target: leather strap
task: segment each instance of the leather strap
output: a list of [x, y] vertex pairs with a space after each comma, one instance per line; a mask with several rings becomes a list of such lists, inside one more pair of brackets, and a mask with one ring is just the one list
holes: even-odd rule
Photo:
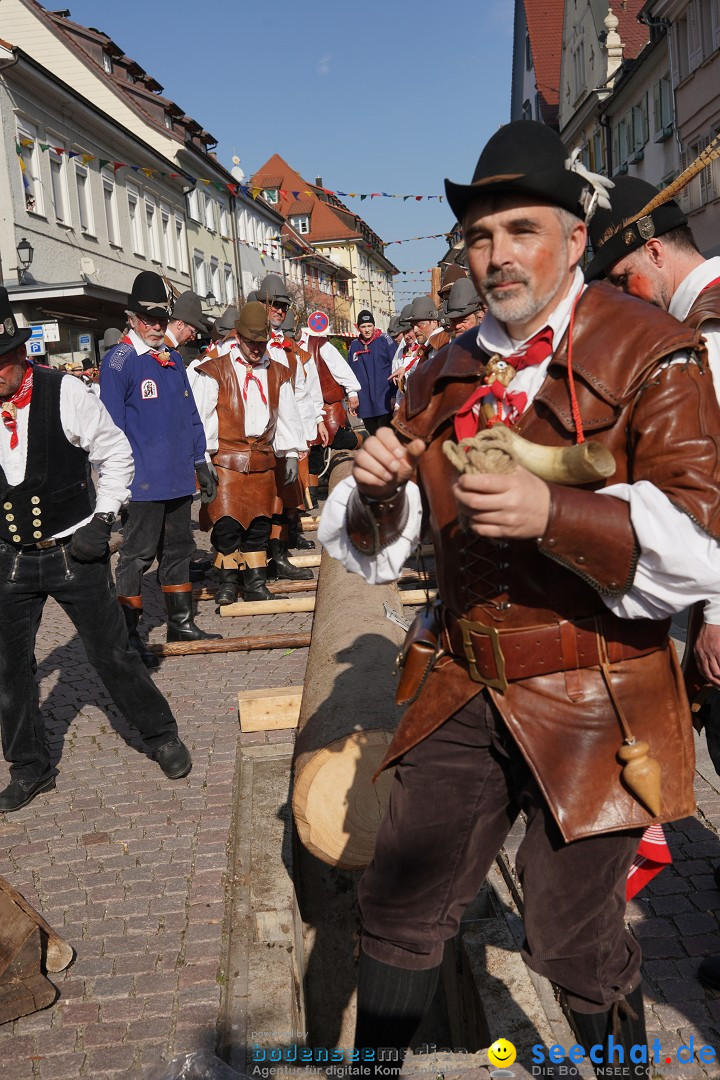
[[548, 625], [509, 630], [501, 630], [459, 617], [445, 609], [443, 613], [443, 646], [448, 653], [466, 661], [472, 680], [504, 690], [510, 682], [560, 671], [570, 671], [597, 666], [607, 658], [610, 664], [643, 656], [663, 648], [667, 640], [671, 620], [619, 620], [609, 613], [571, 622], [564, 620]]
[[408, 522], [409, 506], [404, 485], [390, 499], [374, 501], [365, 499], [356, 487], [351, 494], [346, 509], [346, 525], [348, 537], [353, 547], [363, 556], [374, 556], [397, 540]]

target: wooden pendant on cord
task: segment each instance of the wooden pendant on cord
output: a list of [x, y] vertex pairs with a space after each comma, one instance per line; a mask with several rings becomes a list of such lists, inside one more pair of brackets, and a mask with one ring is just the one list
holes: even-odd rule
[[632, 795], [642, 802], [653, 816], [659, 816], [661, 812], [661, 770], [657, 761], [648, 755], [649, 747], [645, 741], [632, 740], [623, 744], [616, 755], [623, 764], [621, 779]]

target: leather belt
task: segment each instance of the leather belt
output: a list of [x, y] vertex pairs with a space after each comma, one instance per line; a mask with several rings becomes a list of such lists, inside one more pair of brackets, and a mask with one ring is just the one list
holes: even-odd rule
[[42, 551], [53, 548], [63, 546], [71, 542], [72, 538], [72, 534], [68, 536], [48, 539], [27, 545], [21, 545], [19, 550], [24, 553], [36, 551]]
[[444, 609], [442, 639], [446, 652], [465, 660], [472, 680], [504, 692], [512, 682], [544, 674], [596, 666], [607, 660], [610, 664], [643, 656], [662, 648], [666, 642], [671, 620], [621, 620], [609, 613], [572, 621], [562, 620], [554, 624], [503, 630], [455, 615]]

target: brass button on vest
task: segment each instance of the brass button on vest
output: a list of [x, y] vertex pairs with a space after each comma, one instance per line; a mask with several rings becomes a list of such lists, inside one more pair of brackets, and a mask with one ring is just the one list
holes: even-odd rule
[[12, 503], [8, 501], [3, 504], [3, 509], [7, 510], [11, 510], [13, 508], [13, 504]]
[[14, 542], [19, 543], [21, 542], [21, 538], [19, 536], [15, 535], [12, 538]]
[[10, 522], [14, 521], [14, 515], [10, 513], [9, 513], [7, 514], [6, 515], [6, 521]]
[[35, 531], [33, 534], [34, 539], [41, 539], [42, 535], [42, 531]]
[[39, 505], [40, 501], [40, 497], [36, 496], [32, 496], [30, 501], [32, 505]]
[[16, 533], [17, 531], [17, 526], [13, 524], [12, 523], [9, 527], [9, 531], [12, 533]]

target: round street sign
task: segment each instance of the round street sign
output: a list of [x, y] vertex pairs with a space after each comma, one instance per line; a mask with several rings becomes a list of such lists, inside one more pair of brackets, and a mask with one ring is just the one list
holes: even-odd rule
[[314, 311], [308, 318], [307, 324], [310, 331], [316, 334], [323, 334], [328, 330], [329, 324], [329, 320], [326, 314], [321, 311]]

